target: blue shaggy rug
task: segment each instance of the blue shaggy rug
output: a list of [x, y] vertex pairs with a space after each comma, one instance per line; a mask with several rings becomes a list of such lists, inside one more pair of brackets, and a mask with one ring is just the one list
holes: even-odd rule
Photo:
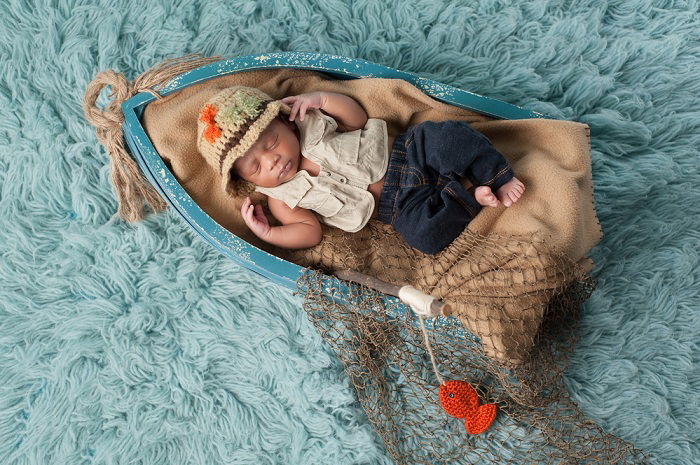
[[583, 310], [581, 335], [566, 379], [572, 395], [591, 419], [648, 453], [653, 464], [700, 464], [700, 157], [700, 19], [697, 2], [636, 0], [559, 2], [475, 1], [358, 1], [232, 2], [174, 1], [28, 2], [16, 0], [0, 3], [0, 367], [0, 464], [388, 464], [393, 463], [368, 421], [341, 366], [307, 320], [297, 296], [234, 264], [201, 240], [177, 215], [168, 211], [132, 225], [111, 218], [116, 209], [105, 152], [81, 111], [84, 88], [97, 72], [112, 68], [132, 78], [165, 59], [190, 54], [232, 56], [277, 51], [315, 51], [365, 59], [562, 118], [590, 124], [596, 206], [605, 236], [591, 252], [598, 286]]

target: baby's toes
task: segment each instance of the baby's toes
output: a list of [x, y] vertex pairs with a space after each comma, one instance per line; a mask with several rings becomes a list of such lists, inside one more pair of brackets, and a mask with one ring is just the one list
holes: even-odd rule
[[519, 195], [516, 190], [512, 190], [508, 195], [512, 202], [514, 203], [518, 200], [519, 196]]

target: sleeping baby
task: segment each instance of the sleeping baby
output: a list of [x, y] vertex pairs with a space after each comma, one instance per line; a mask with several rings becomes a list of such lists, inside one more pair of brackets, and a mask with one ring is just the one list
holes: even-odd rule
[[[271, 227], [260, 205], [253, 205], [246, 195], [241, 210], [242, 217], [253, 233], [262, 240], [284, 248], [308, 248], [318, 244], [322, 237], [320, 222], [356, 233], [374, 218], [393, 227], [409, 245], [427, 254], [436, 254], [450, 244], [483, 207], [510, 206], [524, 194], [525, 186], [514, 175], [506, 160], [483, 135], [462, 121], [423, 122], [394, 137], [388, 135], [386, 121], [369, 117], [357, 101], [345, 95], [328, 92], [313, 92], [274, 100], [256, 88], [236, 86], [222, 90], [203, 106], [199, 114], [197, 140], [199, 151], [220, 176], [221, 188], [231, 195], [241, 195], [246, 184], [268, 196], [269, 211], [283, 225]], [[473, 186], [466, 190], [458, 180], [467, 177]]]

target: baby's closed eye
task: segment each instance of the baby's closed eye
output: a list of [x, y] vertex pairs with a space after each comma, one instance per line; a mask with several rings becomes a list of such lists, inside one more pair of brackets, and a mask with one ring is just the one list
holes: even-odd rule
[[267, 149], [269, 150], [276, 147], [279, 139], [279, 136], [278, 136], [276, 137], [275, 137]]

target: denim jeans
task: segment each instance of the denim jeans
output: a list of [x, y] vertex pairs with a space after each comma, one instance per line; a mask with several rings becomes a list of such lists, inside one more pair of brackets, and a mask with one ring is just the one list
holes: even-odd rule
[[[486, 137], [473, 129], [464, 121], [449, 120], [441, 122], [425, 121], [410, 128], [394, 140], [388, 166], [379, 200], [378, 218], [381, 222], [392, 225], [409, 245], [427, 254], [435, 254], [445, 248], [458, 236], [482, 208], [473, 195], [474, 188], [483, 185], [490, 186], [494, 192], [513, 177], [513, 172], [503, 155], [497, 151]], [[475, 186], [466, 190], [458, 180], [465, 177]]]

